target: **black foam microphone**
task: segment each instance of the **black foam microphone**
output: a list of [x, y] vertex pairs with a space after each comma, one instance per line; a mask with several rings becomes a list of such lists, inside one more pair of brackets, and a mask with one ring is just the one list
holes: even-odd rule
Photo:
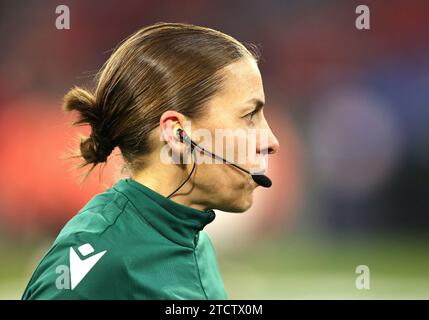
[[272, 182], [266, 175], [260, 174], [254, 174], [250, 173], [250, 171], [245, 169], [240, 166], [221, 157], [207, 150], [196, 143], [185, 133], [185, 131], [180, 128], [176, 132], [181, 142], [183, 139], [193, 147], [198, 149], [210, 155], [223, 162], [235, 167], [236, 168], [250, 175], [251, 175], [252, 179], [259, 185], [263, 187], [268, 188], [272, 186]]

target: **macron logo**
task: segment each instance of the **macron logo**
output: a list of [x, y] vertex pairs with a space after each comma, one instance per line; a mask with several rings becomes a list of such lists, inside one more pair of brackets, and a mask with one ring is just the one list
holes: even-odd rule
[[[72, 247], [70, 247], [69, 259], [70, 263], [71, 288], [73, 290], [81, 281], [102, 257], [107, 251], [107, 250], [101, 252], [91, 256], [85, 259], [81, 259]], [[94, 248], [88, 243], [79, 246], [78, 250], [82, 256], [86, 256], [94, 252]]]

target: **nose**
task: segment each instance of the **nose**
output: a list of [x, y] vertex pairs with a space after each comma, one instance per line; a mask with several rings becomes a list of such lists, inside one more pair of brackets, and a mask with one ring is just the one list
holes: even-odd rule
[[261, 132], [262, 135], [264, 131], [265, 133], [265, 137], [261, 136], [260, 139], [260, 143], [257, 148], [257, 152], [259, 153], [266, 154], [275, 154], [279, 149], [279, 143], [277, 139], [267, 124], [266, 129]]
[[270, 129], [270, 138], [268, 144], [268, 154], [274, 154], [278, 152], [279, 147], [279, 143], [277, 139], [274, 135]]

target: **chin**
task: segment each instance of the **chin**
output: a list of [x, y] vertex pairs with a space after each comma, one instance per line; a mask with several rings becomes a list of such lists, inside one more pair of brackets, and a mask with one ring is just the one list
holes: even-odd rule
[[241, 213], [247, 211], [252, 206], [253, 202], [253, 195], [251, 194], [238, 198], [228, 200], [230, 201], [225, 201], [223, 205], [218, 208], [219, 210], [228, 212]]

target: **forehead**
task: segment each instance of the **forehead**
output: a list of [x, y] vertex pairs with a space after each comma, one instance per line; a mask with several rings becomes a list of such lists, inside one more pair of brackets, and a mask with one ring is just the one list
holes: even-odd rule
[[246, 103], [251, 99], [258, 99], [263, 101], [265, 100], [262, 80], [259, 69], [255, 60], [250, 58], [243, 58], [227, 66], [222, 70], [224, 77], [223, 87], [215, 96], [213, 102], [222, 102], [222, 104], [227, 103], [232, 106], [237, 106]]

